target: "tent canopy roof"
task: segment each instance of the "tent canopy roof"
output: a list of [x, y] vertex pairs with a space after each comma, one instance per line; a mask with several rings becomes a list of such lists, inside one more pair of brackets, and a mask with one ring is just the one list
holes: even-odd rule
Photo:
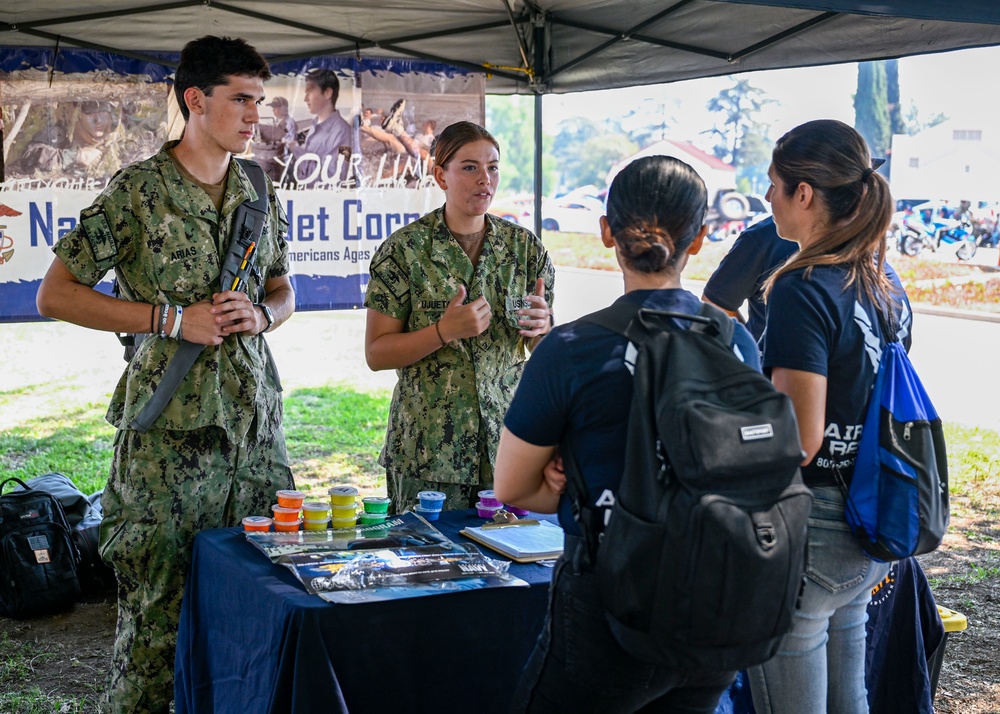
[[886, 58], [1000, 44], [1000, 4], [994, 0], [738, 0], [434, 0], [340, 0], [336, 1], [210, 0], [92, 0], [83, 11], [78, 0], [7, 0], [0, 12], [0, 46], [84, 47], [145, 59], [149, 53], [176, 53], [189, 40], [207, 34], [242, 36], [274, 61], [331, 55], [424, 59], [488, 73], [487, 93], [559, 93], [658, 83], [756, 70]]

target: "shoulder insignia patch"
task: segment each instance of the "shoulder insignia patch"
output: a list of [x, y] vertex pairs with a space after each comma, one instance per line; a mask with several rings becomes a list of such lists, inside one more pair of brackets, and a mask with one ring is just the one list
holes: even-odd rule
[[81, 222], [84, 232], [89, 243], [96, 263], [105, 269], [109, 268], [114, 264], [118, 251], [115, 239], [106, 215], [101, 207], [91, 206], [81, 212]]
[[408, 275], [390, 254], [377, 264], [370, 267], [371, 276], [385, 285], [397, 300], [402, 299], [410, 290]]

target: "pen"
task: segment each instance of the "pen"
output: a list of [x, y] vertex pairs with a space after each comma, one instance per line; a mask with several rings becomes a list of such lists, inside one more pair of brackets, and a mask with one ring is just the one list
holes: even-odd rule
[[240, 282], [239, 274], [243, 273], [247, 266], [248, 261], [255, 247], [255, 242], [251, 242], [246, 251], [237, 275], [234, 280], [231, 290], [235, 290]]

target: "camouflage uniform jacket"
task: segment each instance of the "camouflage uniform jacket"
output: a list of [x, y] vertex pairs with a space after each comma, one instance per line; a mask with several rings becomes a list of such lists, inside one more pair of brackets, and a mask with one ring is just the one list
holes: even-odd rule
[[[155, 156], [122, 169], [92, 205], [81, 212], [81, 222], [61, 239], [53, 250], [80, 282], [93, 287], [116, 265], [135, 302], [186, 306], [209, 298], [217, 291], [222, 259], [231, 239], [230, 224], [238, 204], [257, 197], [250, 180], [235, 160], [231, 160], [221, 217], [206, 192], [180, 175], [166, 151], [178, 142], [167, 142]], [[154, 425], [155, 429], [188, 430], [214, 425], [223, 428], [234, 443], [243, 443], [258, 410], [272, 410], [280, 396], [274, 380], [266, 374], [268, 351], [263, 336], [230, 335], [218, 347], [206, 346]], [[125, 430], [151, 397], [179, 343], [175, 340], [151, 338], [144, 340], [119, 381], [107, 413], [108, 422]], [[258, 302], [265, 280], [287, 274], [290, 268], [285, 235], [288, 223], [271, 187], [271, 217], [257, 248], [257, 274], [248, 279], [251, 298]]]
[[456, 483], [478, 483], [481, 459], [488, 459], [492, 471], [502, 421], [520, 377], [526, 355], [525, 343], [518, 333], [517, 312], [524, 297], [533, 293], [537, 277], [544, 277], [548, 302], [553, 303], [554, 271], [548, 255], [540, 241], [528, 230], [487, 213], [487, 230], [478, 266], [474, 267], [445, 224], [443, 207], [392, 234], [379, 248], [371, 261], [370, 278], [365, 299], [365, 306], [404, 322], [407, 333], [439, 322], [459, 285], [465, 285], [470, 302], [484, 294], [493, 311], [490, 325], [481, 336], [454, 341], [398, 372], [398, 378], [391, 405], [386, 440], [379, 462], [391, 472], [439, 482]]

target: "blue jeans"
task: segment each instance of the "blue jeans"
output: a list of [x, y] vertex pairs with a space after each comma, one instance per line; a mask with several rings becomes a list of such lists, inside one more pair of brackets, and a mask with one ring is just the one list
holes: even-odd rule
[[807, 570], [803, 592], [794, 615], [792, 629], [784, 638], [777, 654], [770, 660], [749, 670], [755, 708], [761, 714], [868, 714], [865, 682], [865, 662], [867, 609], [873, 587], [885, 577], [890, 565], [871, 560], [863, 551], [844, 518], [844, 499], [839, 488], [813, 488], [814, 502], [809, 522]]
[[567, 538], [567, 549], [556, 565], [550, 592], [549, 610], [544, 627], [514, 695], [512, 712], [586, 714], [622, 714], [640, 711], [644, 714], [711, 714], [736, 675], [734, 671], [688, 672], [671, 671], [636, 659], [620, 648], [607, 622], [599, 598], [594, 574], [582, 564], [571, 538]]

